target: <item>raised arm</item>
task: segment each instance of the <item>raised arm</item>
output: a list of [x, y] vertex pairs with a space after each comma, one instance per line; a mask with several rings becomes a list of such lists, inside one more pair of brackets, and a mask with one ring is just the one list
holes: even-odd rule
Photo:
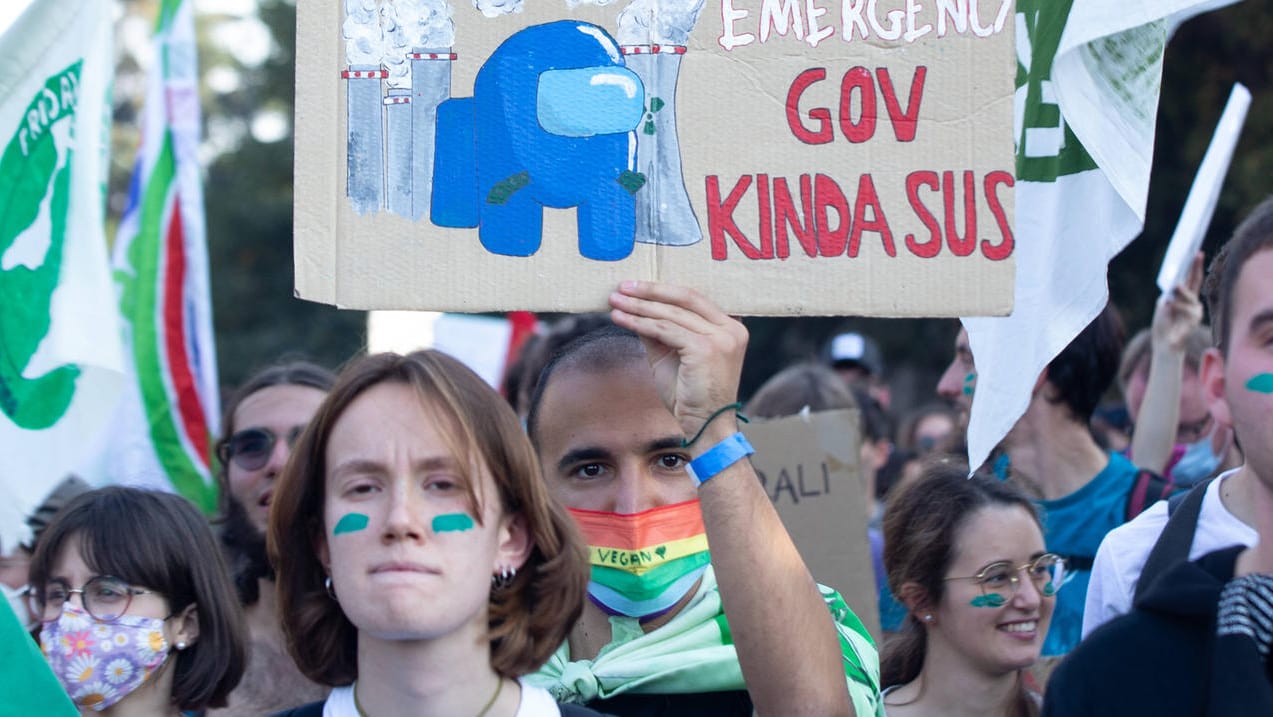
[[[757, 714], [856, 714], [847, 692], [838, 633], [817, 587], [748, 460], [736, 461], [703, 483], [698, 491], [722, 604], [731, 629], [741, 669]], [[645, 282], [624, 282], [610, 298], [614, 323], [638, 333], [644, 343], [660, 394], [689, 438], [703, 431], [688, 450], [692, 458], [697, 458], [739, 430], [732, 409], [707, 422], [718, 410], [735, 402], [748, 335], [744, 326], [692, 289]]]
[[1177, 435], [1187, 337], [1202, 321], [1202, 308], [1198, 295], [1202, 279], [1202, 253], [1195, 257], [1186, 282], [1161, 299], [1156, 307], [1151, 327], [1151, 357], [1144, 398], [1132, 437], [1131, 456], [1136, 466], [1163, 474], [1170, 460]]

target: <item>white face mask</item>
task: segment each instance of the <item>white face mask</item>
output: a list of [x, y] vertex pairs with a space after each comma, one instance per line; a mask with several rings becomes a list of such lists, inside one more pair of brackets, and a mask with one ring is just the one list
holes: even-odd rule
[[1201, 439], [1193, 443], [1187, 444], [1181, 457], [1171, 469], [1171, 474], [1174, 482], [1181, 485], [1190, 486], [1212, 475], [1222, 463], [1224, 455], [1215, 451], [1214, 442], [1219, 425], [1214, 423], [1212, 430]]
[[7, 585], [0, 584], [3, 594], [14, 614], [22, 625], [25, 631], [31, 631], [38, 623], [31, 615], [28, 608], [27, 594], [28, 586], [23, 586], [19, 588], [13, 588]]

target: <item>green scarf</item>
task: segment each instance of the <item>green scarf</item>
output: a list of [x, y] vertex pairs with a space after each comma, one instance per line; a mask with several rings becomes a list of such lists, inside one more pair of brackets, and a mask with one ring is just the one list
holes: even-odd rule
[[[708, 567], [694, 598], [664, 626], [645, 634], [636, 618], [610, 616], [612, 639], [593, 660], [570, 660], [568, 643], [564, 643], [538, 672], [523, 678], [530, 684], [547, 689], [558, 702], [584, 703], [625, 693], [646, 694], [672, 694], [746, 690], [712, 568]], [[819, 585], [838, 630], [850, 696], [859, 716], [882, 714], [882, 703], [879, 698], [879, 666], [876, 648], [866, 629], [835, 590]]]

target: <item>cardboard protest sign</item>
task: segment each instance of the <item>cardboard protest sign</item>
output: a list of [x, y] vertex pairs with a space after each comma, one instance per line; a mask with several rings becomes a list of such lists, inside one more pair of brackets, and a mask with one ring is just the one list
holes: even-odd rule
[[1168, 245], [1156, 282], [1160, 290], [1166, 294], [1185, 282], [1194, 257], [1200, 249], [1215, 210], [1221, 188], [1235, 149], [1251, 100], [1250, 92], [1243, 84], [1235, 83], [1216, 130], [1205, 154], [1187, 198], [1179, 221]]
[[815, 579], [840, 591], [846, 601], [876, 639], [880, 636], [877, 595], [867, 533], [868, 513], [859, 463], [860, 434], [858, 410], [843, 410], [807, 414], [772, 420], [755, 420], [743, 426], [743, 432], [757, 451], [750, 459], [777, 511]]
[[507, 0], [449, 3], [445, 0], [308, 0], [298, 4], [295, 207], [296, 287], [301, 297], [349, 307], [474, 311], [512, 309], [559, 311], [596, 310], [621, 278], [657, 279], [696, 286], [734, 314], [974, 315], [1007, 313], [1013, 306], [1013, 0], [631, 0], [630, 4]]

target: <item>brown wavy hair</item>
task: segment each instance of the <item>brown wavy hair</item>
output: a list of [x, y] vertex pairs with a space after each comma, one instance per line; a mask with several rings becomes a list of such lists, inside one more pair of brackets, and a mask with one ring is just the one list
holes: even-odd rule
[[[491, 592], [488, 608], [492, 668], [502, 676], [515, 677], [537, 669], [561, 644], [581, 612], [588, 578], [585, 546], [572, 520], [546, 488], [536, 455], [518, 419], [506, 402], [477, 375], [449, 355], [430, 350], [405, 355], [380, 354], [363, 357], [346, 368], [296, 445], [276, 488], [271, 505], [267, 545], [276, 573], [280, 616], [288, 650], [302, 672], [315, 682], [331, 686], [350, 685], [357, 677], [357, 630], [324, 588], [326, 573], [316, 551], [324, 538], [323, 513], [326, 477], [325, 451], [335, 423], [352, 402], [369, 388], [387, 382], [413, 388], [423, 405], [450, 428], [448, 439], [462, 468], [483, 465], [493, 477], [504, 513], [522, 515], [532, 542], [532, 552], [509, 586]], [[480, 502], [471, 479], [466, 481], [469, 501], [480, 521]]]
[[[900, 600], [903, 585], [914, 582], [922, 588], [929, 603], [936, 606], [945, 592], [944, 576], [955, 558], [955, 539], [971, 515], [986, 506], [1014, 506], [1022, 508], [1039, 524], [1036, 507], [1020, 490], [991, 476], [975, 475], [969, 478], [966, 465], [954, 460], [935, 458], [926, 462], [923, 476], [890, 499], [883, 521], [884, 543], [883, 559], [890, 589]], [[881, 687], [907, 684], [916, 679], [922, 670], [926, 655], [927, 636], [924, 624], [909, 610], [901, 630], [886, 642], [881, 653]], [[1014, 713], [1021, 716], [1037, 714], [1038, 710], [1019, 680], [1020, 690], [1015, 700]]]

